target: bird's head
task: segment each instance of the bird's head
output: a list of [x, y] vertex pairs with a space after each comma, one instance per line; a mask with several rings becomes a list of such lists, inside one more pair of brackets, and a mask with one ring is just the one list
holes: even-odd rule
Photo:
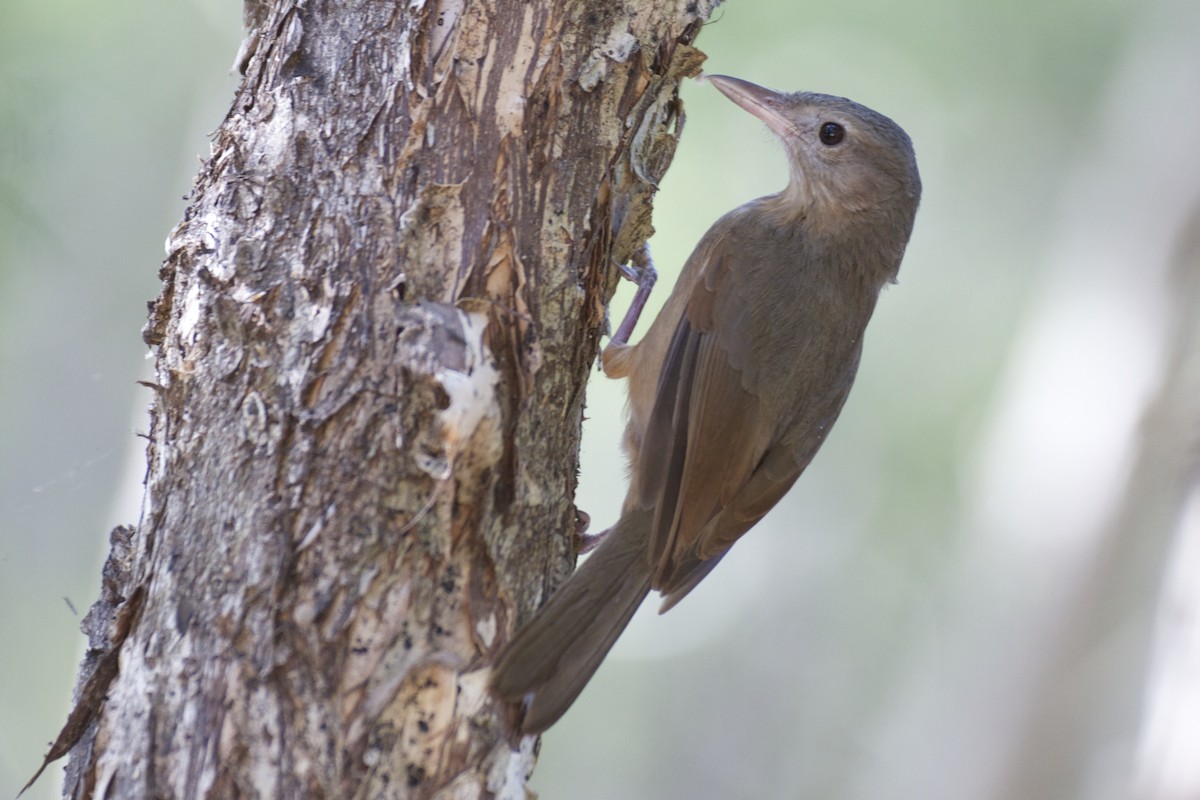
[[845, 98], [808, 92], [780, 93], [737, 78], [712, 74], [707, 80], [738, 105], [764, 122], [779, 137], [787, 152], [790, 170], [789, 186], [778, 198], [797, 213], [812, 218], [842, 217], [847, 219], [880, 213], [907, 219], [910, 228], [922, 189], [911, 142], [905, 131], [888, 117]]

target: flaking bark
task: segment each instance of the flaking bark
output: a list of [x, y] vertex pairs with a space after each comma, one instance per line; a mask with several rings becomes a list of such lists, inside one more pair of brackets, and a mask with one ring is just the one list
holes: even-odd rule
[[712, 4], [476, 1], [360, 2], [247, 2], [249, 35], [238, 60], [245, 77], [199, 175], [184, 219], [172, 233], [145, 336], [157, 358], [145, 499], [140, 523], [115, 531], [103, 592], [85, 626], [91, 638], [70, 723], [50, 755], [71, 751], [65, 794], [70, 797], [522, 797], [534, 760], [532, 739], [516, 739], [509, 714], [485, 689], [490, 660], [514, 629], [571, 569], [574, 489], [585, 384], [616, 277], [614, 266], [650, 234], [650, 200], [672, 156], [683, 117], [677, 89], [703, 58], [691, 45]]

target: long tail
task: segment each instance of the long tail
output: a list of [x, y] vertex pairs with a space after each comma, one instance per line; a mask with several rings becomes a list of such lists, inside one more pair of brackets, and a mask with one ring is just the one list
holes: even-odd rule
[[541, 733], [559, 719], [585, 687], [651, 588], [652, 571], [647, 552], [651, 515], [634, 511], [622, 517], [595, 551], [526, 626], [519, 630], [501, 654], [493, 670], [492, 684], [495, 694], [511, 702], [526, 701], [527, 707], [521, 730], [525, 733]]

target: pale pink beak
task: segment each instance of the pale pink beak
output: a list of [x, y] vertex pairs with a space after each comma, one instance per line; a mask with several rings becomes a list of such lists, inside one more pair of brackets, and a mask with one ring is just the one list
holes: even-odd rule
[[773, 132], [782, 137], [794, 136], [796, 132], [795, 124], [783, 114], [784, 98], [782, 94], [741, 79], [720, 75], [706, 75], [706, 79], [726, 96], [739, 106], [764, 122]]

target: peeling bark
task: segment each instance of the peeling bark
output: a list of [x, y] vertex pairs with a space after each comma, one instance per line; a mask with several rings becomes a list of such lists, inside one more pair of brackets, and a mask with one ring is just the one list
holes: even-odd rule
[[196, 182], [186, 217], [169, 236], [162, 288], [144, 335], [157, 357], [144, 512], [136, 528], [116, 531], [102, 596], [87, 619], [92, 648], [80, 674], [76, 710], [56, 749], [72, 748], [65, 793], [71, 797], [524, 797], [536, 742], [514, 738], [506, 709], [486, 692], [489, 662], [510, 634], [571, 570], [574, 490], [585, 384], [616, 278], [615, 266], [649, 235], [654, 188], [671, 160], [683, 117], [677, 89], [704, 57], [690, 46], [712, 4], [473, 1], [332, 3], [294, 1], [246, 5], [250, 35], [238, 58], [245, 77]]

